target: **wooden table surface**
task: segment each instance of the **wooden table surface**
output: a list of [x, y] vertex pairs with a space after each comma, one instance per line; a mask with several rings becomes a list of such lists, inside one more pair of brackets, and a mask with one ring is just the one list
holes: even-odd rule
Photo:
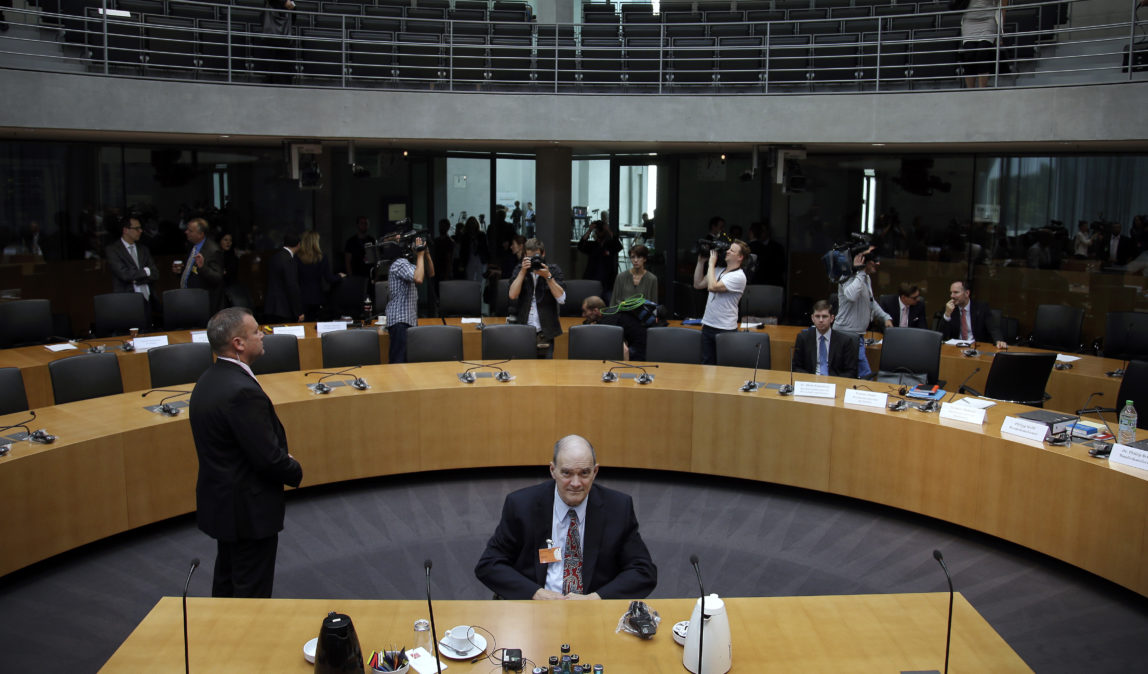
[[[943, 670], [948, 601], [947, 593], [725, 599], [731, 630], [733, 672], [887, 672]], [[414, 620], [427, 617], [425, 601], [311, 600], [265, 600], [188, 598], [189, 661], [192, 672], [313, 672], [302, 656], [303, 643], [318, 635], [322, 619], [331, 610], [350, 616], [365, 655], [388, 646], [410, 645]], [[650, 641], [614, 632], [618, 619], [626, 610], [629, 602], [618, 600], [596, 602], [436, 601], [435, 620], [440, 632], [456, 625], [480, 626], [494, 635], [498, 647], [522, 648], [524, 658], [543, 664], [567, 642], [583, 661], [603, 664], [607, 673], [682, 672], [683, 648], [672, 640], [671, 625], [688, 618], [696, 599], [660, 599], [647, 602], [663, 618], [657, 634]], [[163, 597], [100, 671], [105, 672], [183, 672], [182, 616], [179, 597]], [[959, 593], [954, 605], [950, 672], [1030, 672], [1028, 667]], [[492, 661], [444, 661], [452, 674], [495, 672]]]

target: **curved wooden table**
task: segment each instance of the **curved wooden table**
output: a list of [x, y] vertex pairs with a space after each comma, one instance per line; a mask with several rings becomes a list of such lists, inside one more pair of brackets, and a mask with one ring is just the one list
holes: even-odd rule
[[[360, 371], [373, 387], [365, 393], [341, 386], [325, 397], [312, 394], [301, 371], [260, 378], [286, 427], [292, 451], [304, 466], [304, 486], [383, 475], [469, 467], [539, 465], [556, 438], [569, 433], [583, 434], [595, 444], [603, 465], [721, 475], [795, 486], [880, 503], [952, 522], [1040, 551], [1147, 595], [1148, 473], [1089, 458], [1084, 447], [1054, 448], [1001, 438], [998, 430], [1005, 415], [1026, 409], [1003, 403], [991, 408], [983, 428], [939, 420], [938, 415], [847, 406], [841, 390], [853, 380], [820, 378], [838, 383], [837, 400], [782, 398], [773, 390], [740, 393], [744, 370], [709, 366], [661, 365], [651, 385], [639, 386], [632, 378], [605, 385], [601, 363], [557, 360], [513, 363], [514, 381], [503, 385], [488, 377], [469, 385], [457, 381], [457, 362], [375, 366]], [[44, 408], [35, 424], [60, 437], [53, 446], [17, 443], [9, 457], [0, 458], [0, 492], [5, 495], [6, 516], [0, 520], [0, 575], [89, 542], [193, 510], [197, 464], [186, 414], [170, 419], [144, 410], [139, 392]], [[514, 434], [530, 442], [508, 442], [504, 420], [507, 409], [533, 421]], [[786, 372], [761, 372], [758, 380], [780, 383], [788, 379]], [[7, 415], [0, 424], [11, 424], [24, 416]], [[602, 409], [619, 410], [622, 414], [602, 415]], [[713, 445], [719, 431], [726, 443]]]

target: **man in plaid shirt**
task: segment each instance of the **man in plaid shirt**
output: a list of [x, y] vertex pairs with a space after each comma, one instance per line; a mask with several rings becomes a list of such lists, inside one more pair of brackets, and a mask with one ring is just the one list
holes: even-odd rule
[[400, 257], [393, 262], [389, 271], [389, 284], [390, 298], [386, 307], [387, 329], [390, 338], [389, 353], [389, 363], [406, 363], [407, 341], [407, 329], [417, 324], [418, 291], [416, 286], [424, 281], [427, 251], [422, 238], [416, 238], [414, 247], [417, 251], [414, 255], [415, 259], [413, 263], [407, 257]]

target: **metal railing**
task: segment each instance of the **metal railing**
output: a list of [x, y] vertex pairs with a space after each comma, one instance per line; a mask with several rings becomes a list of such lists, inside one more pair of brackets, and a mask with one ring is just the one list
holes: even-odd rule
[[964, 87], [975, 66], [985, 73], [989, 86], [1013, 87], [1129, 81], [1148, 73], [1148, 19], [1137, 18], [1135, 2], [1124, 19], [1099, 22], [1072, 21], [1072, 10], [1081, 0], [1010, 3], [994, 43], [976, 63], [961, 47], [961, 12], [946, 11], [944, 3], [857, 4], [850, 7], [783, 11], [709, 11], [686, 16], [621, 14], [613, 21], [541, 26], [524, 14], [490, 12], [478, 21], [474, 10], [422, 9], [380, 4], [298, 2], [291, 35], [267, 35], [261, 31], [265, 9], [240, 0], [234, 4], [171, 0], [80, 0], [82, 14], [31, 9], [6, 9], [10, 31], [0, 35], [0, 67], [146, 78], [369, 89], [562, 93], [762, 94], [955, 89]]

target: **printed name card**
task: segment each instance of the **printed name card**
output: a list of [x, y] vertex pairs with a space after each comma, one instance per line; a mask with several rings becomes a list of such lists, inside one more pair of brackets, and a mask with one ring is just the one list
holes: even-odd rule
[[137, 337], [132, 341], [135, 351], [142, 353], [156, 347], [168, 345], [168, 335], [159, 335], [157, 336]]
[[1001, 433], [1011, 435], [1038, 442], [1043, 442], [1050, 428], [1045, 424], [1010, 416], [1005, 419], [1000, 430]]
[[968, 405], [959, 403], [942, 403], [938, 418], [980, 425], [984, 424], [986, 419], [986, 410]]
[[1122, 444], [1114, 444], [1109, 457], [1109, 462], [1123, 465], [1144, 470], [1148, 470], [1148, 451], [1138, 449]]
[[831, 399], [836, 397], [836, 384], [829, 383], [802, 381], [798, 381], [794, 383], [794, 396], [822, 398], [829, 398]]
[[847, 404], [870, 407], [880, 408], [884, 408], [887, 403], [888, 394], [876, 392], [859, 390], [850, 388], [845, 390], [844, 401]]
[[206, 331], [191, 331], [191, 339], [193, 343], [209, 343]]
[[287, 325], [285, 326], [276, 326], [272, 328], [273, 334], [283, 334], [292, 335], [299, 339], [305, 339], [305, 326], [301, 325]]
[[346, 330], [348, 323], [341, 321], [332, 321], [328, 322], [316, 322], [316, 329], [318, 336], [331, 332]]
[[68, 342], [56, 344], [50, 344], [45, 346], [46, 349], [52, 352], [59, 352], [67, 350], [75, 350], [78, 348], [75, 344]]

